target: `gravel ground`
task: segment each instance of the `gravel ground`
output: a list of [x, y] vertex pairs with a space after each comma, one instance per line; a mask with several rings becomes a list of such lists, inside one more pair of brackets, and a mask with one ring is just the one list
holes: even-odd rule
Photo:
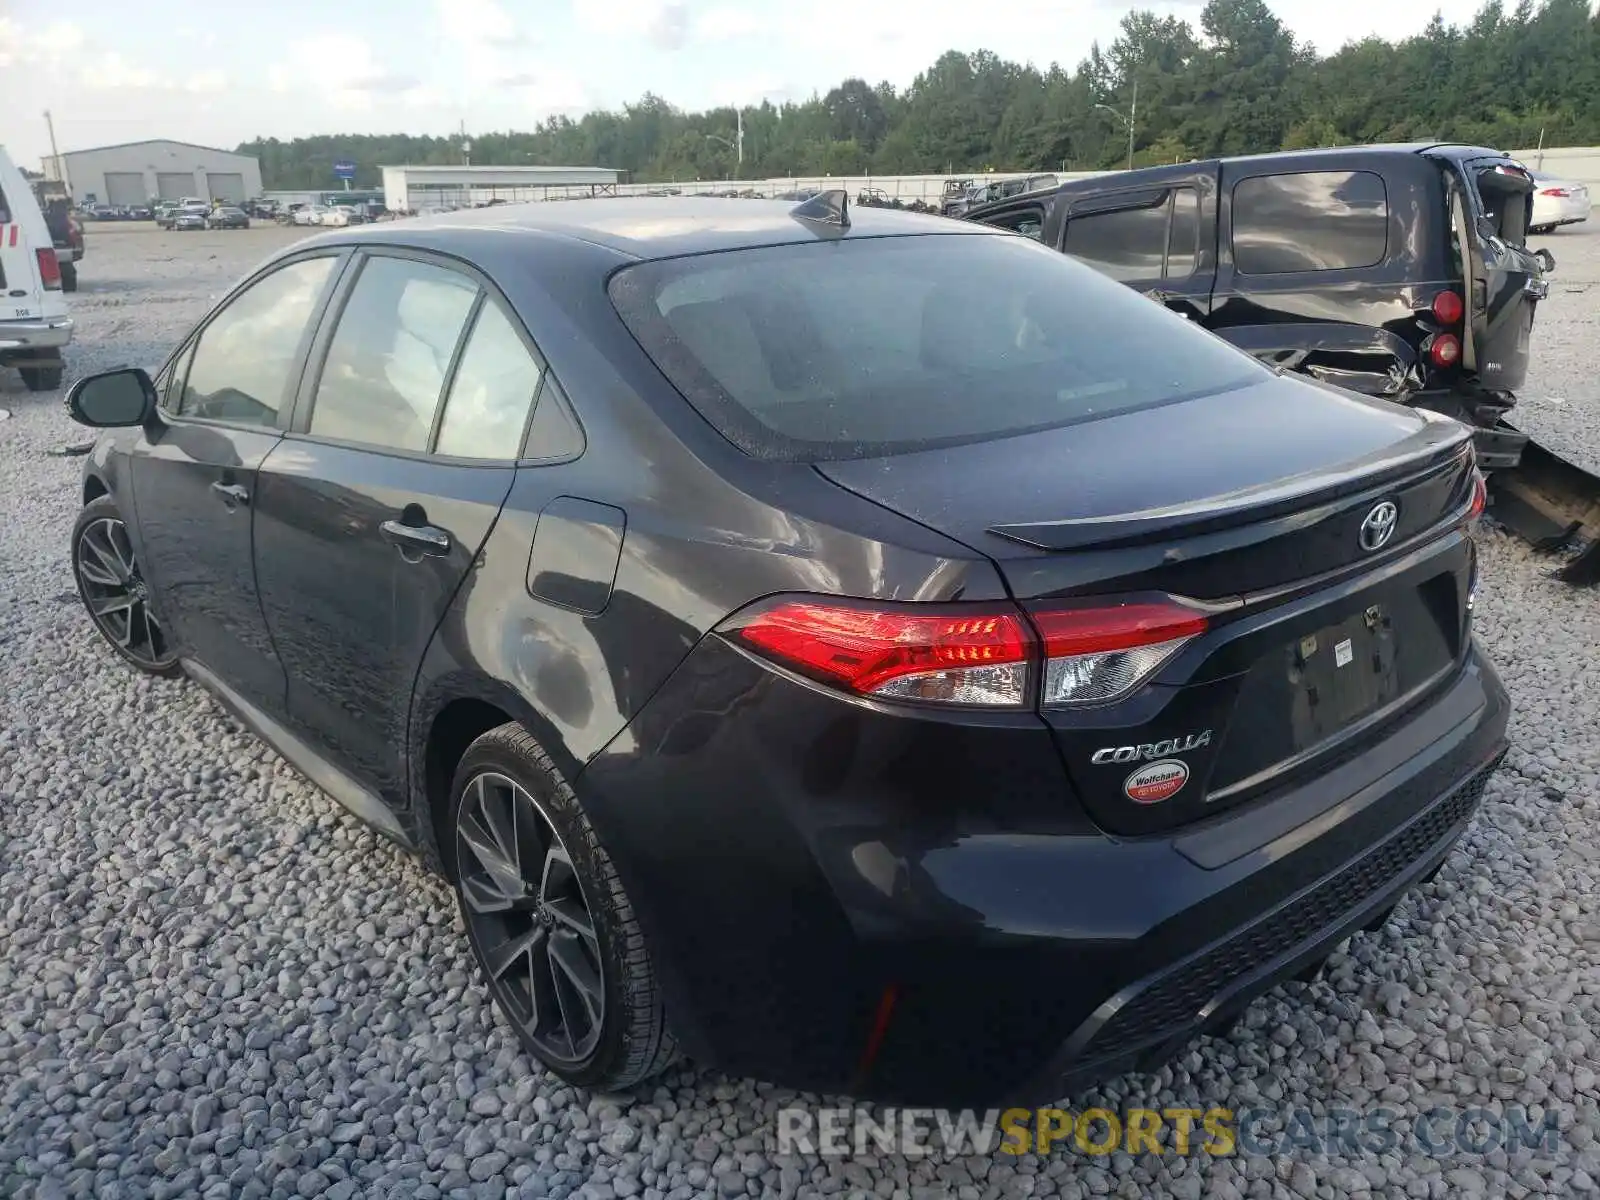
[[[772, 1136], [786, 1092], [687, 1067], [636, 1096], [596, 1096], [562, 1086], [519, 1053], [477, 984], [448, 890], [306, 783], [190, 683], [139, 678], [98, 645], [75, 599], [66, 556], [79, 464], [47, 451], [75, 434], [56, 396], [29, 396], [12, 373], [0, 373], [0, 478], [6, 500], [0, 531], [0, 1143], [0, 1196], [609, 1197], [826, 1193], [931, 1196], [1324, 1197], [1592, 1193], [1600, 1176], [1595, 1048], [1600, 1037], [1600, 597], [1548, 581], [1548, 563], [1489, 531], [1478, 627], [1516, 698], [1515, 745], [1473, 829], [1433, 883], [1406, 901], [1382, 931], [1353, 939], [1318, 984], [1286, 986], [1256, 1004], [1228, 1036], [1204, 1040], [1159, 1075], [1126, 1077], [1075, 1107], [1391, 1107], [1402, 1131], [1428, 1108], [1520, 1103], [1556, 1114], [1560, 1147], [1443, 1158], [1418, 1152], [1268, 1156], [779, 1157]], [[128, 363], [151, 365], [231, 281], [292, 231], [192, 234], [91, 230], [70, 373]], [[1539, 419], [1591, 422], [1598, 388], [1588, 370], [1600, 317], [1600, 290], [1556, 290], [1540, 326]], [[1554, 238], [1567, 279], [1600, 279], [1600, 235]]]

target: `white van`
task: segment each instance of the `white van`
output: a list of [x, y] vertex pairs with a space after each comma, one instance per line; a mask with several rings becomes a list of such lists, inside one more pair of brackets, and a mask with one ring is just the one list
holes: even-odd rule
[[63, 377], [63, 348], [70, 342], [73, 326], [62, 289], [61, 270], [49, 231], [31, 187], [0, 145], [0, 366], [16, 366], [30, 392], [58, 389]]

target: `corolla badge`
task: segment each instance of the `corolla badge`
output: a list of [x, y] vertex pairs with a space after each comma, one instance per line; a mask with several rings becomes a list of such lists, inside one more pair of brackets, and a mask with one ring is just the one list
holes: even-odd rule
[[1375, 552], [1387, 544], [1393, 536], [1398, 521], [1398, 508], [1392, 501], [1384, 500], [1374, 506], [1361, 523], [1358, 537], [1360, 546], [1367, 552]]
[[1140, 805], [1151, 805], [1170, 799], [1183, 789], [1190, 776], [1189, 768], [1182, 760], [1167, 759], [1144, 766], [1129, 775], [1124, 784], [1123, 790], [1130, 800]]
[[1212, 737], [1212, 729], [1207, 729], [1200, 733], [1166, 739], [1158, 742], [1118, 747], [1106, 747], [1096, 750], [1091, 757], [1093, 765], [1121, 764], [1139, 760], [1152, 761], [1165, 758], [1171, 755], [1185, 753], [1210, 745]]

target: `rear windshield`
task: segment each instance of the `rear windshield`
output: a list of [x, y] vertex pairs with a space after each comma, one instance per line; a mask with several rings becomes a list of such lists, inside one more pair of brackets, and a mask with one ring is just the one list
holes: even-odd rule
[[841, 239], [717, 253], [640, 264], [617, 273], [610, 286], [614, 305], [646, 351], [695, 408], [733, 443], [759, 458], [807, 461], [876, 456], [1018, 435], [1240, 387], [1258, 380], [1267, 368], [1160, 305], [1027, 238], [996, 234]]

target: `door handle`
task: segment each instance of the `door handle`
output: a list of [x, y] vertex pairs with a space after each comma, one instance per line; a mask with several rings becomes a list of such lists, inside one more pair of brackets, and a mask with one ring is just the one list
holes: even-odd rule
[[403, 550], [409, 550], [437, 556], [448, 555], [452, 540], [447, 532], [431, 525], [413, 526], [394, 520], [386, 520], [379, 526], [383, 538]]
[[229, 484], [219, 481], [211, 483], [211, 489], [220, 495], [227, 506], [231, 508], [237, 505], [247, 504], [249, 500], [249, 492], [243, 487], [236, 484]]

